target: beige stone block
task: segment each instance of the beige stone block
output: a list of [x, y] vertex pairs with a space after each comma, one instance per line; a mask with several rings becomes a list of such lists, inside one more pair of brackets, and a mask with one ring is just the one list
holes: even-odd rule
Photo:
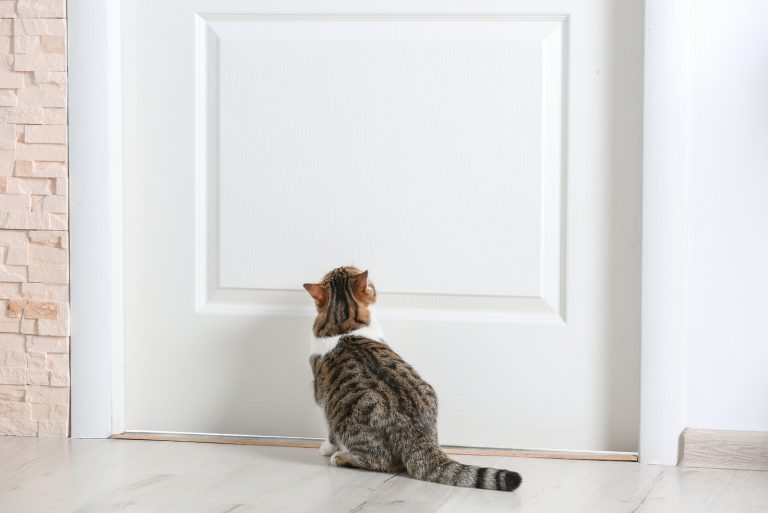
[[55, 230], [68, 230], [68, 215], [66, 214], [48, 213], [48, 224], [47, 228]]
[[12, 176], [15, 165], [14, 161], [10, 159], [0, 159], [0, 176]]
[[6, 177], [6, 188], [8, 193], [21, 194], [26, 194], [47, 195], [52, 194], [55, 187], [54, 179], [49, 178], [25, 177]]
[[67, 83], [67, 72], [50, 72], [36, 71], [32, 73], [32, 82], [37, 85], [55, 86], [60, 87], [66, 87]]
[[27, 390], [25, 401], [29, 403], [69, 403], [69, 390], [65, 388], [36, 386], [30, 386]]
[[18, 0], [16, 9], [19, 17], [36, 18], [64, 18], [66, 14], [65, 5], [65, 0]]
[[21, 177], [30, 177], [34, 176], [34, 162], [30, 161], [20, 160], [16, 160], [14, 168], [14, 175]]
[[29, 212], [30, 208], [30, 199], [29, 195], [23, 194], [0, 194], [0, 211], [11, 212]]
[[24, 351], [26, 338], [24, 335], [7, 333], [0, 333], [0, 350], [17, 351]]
[[19, 54], [15, 55], [13, 67], [13, 71], [66, 71], [66, 58], [64, 54], [46, 53], [34, 54]]
[[15, 246], [24, 245], [28, 243], [28, 233], [23, 231], [11, 230], [0, 230], [0, 246]]
[[66, 108], [50, 107], [42, 108], [40, 117], [41, 119], [41, 123], [47, 125], [67, 125], [67, 115]]
[[0, 435], [19, 436], [35, 436], [38, 432], [38, 423], [35, 421], [17, 418], [6, 417], [8, 418], [0, 418]]
[[55, 179], [55, 194], [60, 195], [67, 195], [68, 191], [68, 178], [64, 177]]
[[28, 352], [59, 353], [67, 353], [69, 349], [69, 339], [65, 337], [33, 336], [28, 336], [26, 341], [27, 343], [26, 348]]
[[59, 303], [47, 301], [29, 301], [23, 311], [23, 317], [30, 319], [51, 319], [55, 320], [59, 318], [59, 312], [60, 308]]
[[0, 417], [7, 416], [21, 418], [30, 418], [31, 412], [31, 407], [29, 403], [14, 401], [0, 401]]
[[[32, 171], [32, 176], [38, 177], [67, 178], [67, 166], [62, 162], [35, 162]], [[59, 128], [59, 125], [44, 125], [40, 128]]]
[[51, 217], [58, 214], [41, 213], [5, 212], [0, 212], [0, 229], [21, 229], [44, 230], [48, 230], [53, 228], [57, 228], [60, 223], [52, 221]]
[[12, 36], [0, 36], [0, 52], [4, 54], [9, 54], [13, 53], [12, 50]]
[[46, 369], [47, 363], [46, 357], [46, 353], [42, 352], [26, 352], [27, 364], [27, 369]]
[[5, 89], [18, 89], [24, 87], [25, 83], [25, 77], [24, 73], [18, 72], [14, 72], [2, 71], [0, 74], [0, 88]]
[[63, 162], [67, 160], [68, 156], [67, 146], [63, 144], [37, 144], [17, 143], [16, 148], [16, 158], [22, 160], [45, 161], [56, 161]]
[[4, 1], [0, 1], [0, 18], [15, 18], [17, 15], [16, 5], [16, 1], [2, 0]]
[[5, 54], [0, 54], [0, 71], [14, 71], [14, 54], [7, 53]]
[[69, 350], [69, 339], [65, 337], [42, 337], [29, 335], [27, 338], [27, 350], [31, 353], [36, 352], [49, 353], [49, 357], [53, 353], [67, 353]]
[[64, 302], [69, 300], [69, 289], [67, 285], [58, 285], [39, 283], [21, 283], [21, 296], [30, 299], [46, 300], [47, 299]]
[[50, 386], [50, 372], [45, 369], [27, 369], [27, 384], [29, 385]]
[[61, 144], [65, 144], [67, 141], [67, 127], [59, 125], [29, 125], [25, 127], [25, 132], [24, 141], [27, 143], [38, 143]]
[[[5, 299], [16, 298], [21, 297], [21, 292], [20, 283], [0, 283], [0, 299]], [[1, 343], [0, 347], [2, 347]]]
[[12, 299], [7, 302], [7, 306], [6, 317], [22, 317], [25, 307], [29, 300], [23, 299]]
[[[0, 140], [8, 140], [15, 141], [17, 137], [16, 136], [16, 125], [10, 124], [6, 124], [4, 125], [0, 125]], [[0, 90], [0, 94], [9, 91], [7, 90]]]
[[22, 247], [9, 247], [7, 250], [5, 263], [9, 265], [16, 265], [25, 266], [29, 264], [29, 246], [24, 246]]
[[50, 371], [50, 382], [51, 386], [66, 387], [70, 386], [70, 375], [69, 371]]
[[8, 401], [23, 402], [26, 390], [26, 386], [14, 385], [0, 385], [0, 401]]
[[34, 244], [45, 245], [53, 247], [62, 247], [62, 240], [65, 239], [68, 235], [66, 231], [33, 231], [28, 234], [28, 241]]
[[44, 212], [42, 207], [43, 199], [47, 196], [41, 195], [30, 195], [30, 211], [37, 213], [42, 213]]
[[0, 333], [20, 333], [21, 319], [5, 318], [7, 317], [0, 317]]
[[[65, 265], [31, 265], [28, 267], [28, 282], [32, 282], [58, 284], [64, 284], [68, 283], [69, 275], [69, 268]], [[2, 276], [2, 266], [0, 266], [0, 276]], [[5, 280], [8, 281], [16, 281], [14, 280]], [[27, 280], [18, 280], [21, 281], [27, 281]]]
[[47, 364], [46, 366], [48, 370], [69, 371], [69, 353], [51, 353], [47, 355]]
[[26, 384], [26, 368], [22, 367], [0, 367], [0, 384], [17, 385], [22, 385]]
[[19, 326], [19, 332], [25, 334], [38, 334], [38, 329], [37, 325], [38, 321], [35, 319], [27, 319], [21, 318]]
[[66, 438], [68, 435], [68, 421], [38, 421], [38, 430], [37, 434], [39, 437], [52, 438]]
[[17, 54], [38, 53], [42, 52], [41, 41], [41, 36], [18, 35], [13, 37], [13, 53]]
[[[0, 89], [0, 106], [4, 106], [13, 107], [17, 105], [17, 94], [15, 90], [7, 89]], [[15, 138], [13, 140], [15, 143]]]
[[[69, 336], [70, 332], [70, 325], [68, 315], [65, 319], [63, 314], [59, 320], [41, 319], [36, 319], [36, 333], [40, 335], [61, 336]], [[27, 319], [23, 319], [22, 323]]]
[[33, 420], [67, 420], [69, 411], [68, 404], [64, 403], [52, 404], [40, 403], [42, 404], [31, 404], [30, 413], [30, 418]]
[[68, 213], [68, 200], [67, 196], [52, 195], [43, 197], [42, 207], [44, 212], [55, 213]]
[[41, 36], [41, 45], [43, 52], [48, 53], [65, 53], [66, 47], [66, 42], [64, 36]]
[[[0, 107], [0, 123], [36, 124], [42, 124], [45, 120], [44, 113], [45, 109], [38, 107], [30, 107], [19, 106], [15, 107]], [[66, 115], [64, 121], [62, 124], [66, 124]]]
[[[16, 35], [49, 35], [66, 36], [66, 22], [62, 19], [15, 19], [13, 25], [13, 33]], [[34, 2], [39, 2], [42, 0], [34, 0]]]
[[13, 35], [13, 19], [0, 19], [0, 35]]
[[16, 94], [18, 100], [18, 104], [22, 106], [41, 107], [65, 107], [67, 103], [66, 91], [62, 89], [31, 87], [27, 87], [19, 90]]
[[0, 281], [7, 282], [23, 282], [27, 281], [27, 268], [23, 266], [9, 265], [0, 265]]
[[30, 256], [30, 264], [37, 265], [37, 264], [50, 265], [64, 265], [68, 264], [68, 250], [49, 246], [47, 245], [31, 244], [29, 248]]
[[0, 367], [19, 367], [21, 368], [26, 367], [26, 353], [22, 351], [10, 351], [0, 350]]

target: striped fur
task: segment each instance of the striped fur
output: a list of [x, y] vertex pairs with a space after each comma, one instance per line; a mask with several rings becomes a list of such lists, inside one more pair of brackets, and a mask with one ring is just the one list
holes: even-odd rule
[[323, 408], [329, 427], [329, 441], [323, 445], [323, 452], [331, 454], [331, 464], [387, 472], [405, 471], [416, 479], [456, 486], [508, 491], [516, 489], [521, 483], [520, 475], [513, 471], [464, 465], [449, 458], [439, 447], [436, 428], [437, 414], [437, 399], [434, 389], [408, 364], [384, 342], [371, 315], [370, 305], [376, 301], [375, 287], [367, 281], [368, 274], [353, 267], [343, 267], [332, 270], [319, 284], [304, 284], [315, 300], [318, 312], [312, 331], [318, 340], [311, 351], [310, 362], [314, 377], [315, 401]]

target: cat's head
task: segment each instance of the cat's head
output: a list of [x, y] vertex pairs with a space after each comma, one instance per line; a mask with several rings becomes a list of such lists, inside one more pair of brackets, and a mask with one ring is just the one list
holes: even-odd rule
[[314, 323], [313, 330], [315, 336], [322, 337], [334, 336], [346, 333], [370, 324], [371, 316], [369, 306], [376, 301], [376, 292], [374, 286], [368, 279], [368, 271], [361, 271], [355, 267], [347, 266], [337, 268], [326, 274], [319, 284], [308, 283], [303, 286], [314, 299], [318, 313]]

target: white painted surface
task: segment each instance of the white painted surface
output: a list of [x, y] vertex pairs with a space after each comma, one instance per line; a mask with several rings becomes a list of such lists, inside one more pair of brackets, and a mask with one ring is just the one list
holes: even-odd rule
[[768, 7], [758, 0], [682, 2], [647, 2], [644, 204], [643, 326], [641, 460], [647, 463], [676, 463], [678, 438], [683, 428], [768, 431], [768, 349], [765, 319], [768, 276], [768, 203], [764, 200], [768, 185], [768, 97], [765, 90], [768, 84], [768, 36], [760, 22], [768, 16]]
[[[209, 58], [208, 67], [220, 70], [218, 117], [220, 134], [219, 203], [219, 282], [222, 288], [296, 290], [297, 271], [318, 277], [343, 262], [362, 263], [376, 274], [382, 293], [540, 297], [542, 275], [559, 274], [559, 258], [550, 258], [550, 268], [542, 266], [542, 237], [550, 237], [549, 248], [560, 254], [560, 201], [544, 207], [542, 181], [559, 190], [562, 167], [559, 157], [545, 170], [542, 155], [560, 151], [562, 130], [562, 19], [534, 20], [380, 20], [376, 17], [320, 22], [235, 17], [207, 20], [207, 27], [218, 35], [220, 56]], [[555, 223], [542, 224], [542, 208], [552, 208], [547, 217]], [[543, 81], [552, 79], [558, 86], [546, 92]], [[554, 50], [548, 55], [541, 48], [549, 43]]]
[[768, 431], [768, 328], [765, 323], [768, 310], [768, 171], [768, 35], [761, 21], [768, 18], [768, 4], [755, 0], [739, 0], [732, 2], [706, 0], [698, 2], [694, 11], [695, 41], [691, 64], [691, 160], [692, 175], [689, 187], [689, 272], [688, 425], [695, 428]]
[[85, 511], [147, 513], [208, 513], [281, 511], [285, 513], [359, 511], [416, 512], [424, 511], [489, 513], [513, 511], [524, 513], [560, 512], [567, 513], [722, 513], [763, 513], [768, 502], [768, 472], [678, 468], [627, 463], [463, 456], [456, 458], [465, 463], [514, 469], [523, 475], [523, 485], [514, 493], [456, 488], [413, 480], [404, 476], [331, 467], [316, 449], [306, 449], [167, 442], [151, 442], [108, 440], [38, 440], [0, 436], [0, 509], [17, 513], [36, 513], [43, 511], [70, 513]]
[[120, 62], [120, 1], [86, 0], [68, 3], [69, 153], [70, 190], [71, 306], [71, 436], [75, 438], [106, 437], [123, 430], [122, 317], [123, 292], [122, 259], [122, 204]]
[[690, 93], [689, 70], [691, 35], [690, 30], [690, 1], [672, 2], [664, 0], [646, 0], [645, 23], [646, 28], [645, 49], [643, 180], [642, 367], [640, 459], [645, 463], [675, 464], [677, 460], [678, 437], [686, 425], [686, 358], [688, 299], [687, 279], [688, 249], [688, 207], [687, 203], [690, 161], [689, 134], [689, 101]]
[[[381, 292], [380, 318], [388, 340], [435, 386], [441, 399], [441, 442], [466, 445], [597, 450], [636, 450], [638, 415], [641, 73], [643, 12], [635, 2], [526, 2], [445, 2], [327, 3], [319, 15], [317, 4], [276, 2], [252, 2], [126, 2], [123, 6], [126, 317], [126, 429], [320, 437], [324, 434], [319, 412], [313, 404], [306, 353], [310, 339], [311, 305], [300, 283], [318, 279], [326, 267], [350, 263], [368, 267]], [[376, 212], [349, 214], [333, 195], [351, 196], [350, 205], [375, 204]], [[472, 253], [450, 237], [471, 240], [486, 250]], [[482, 80], [470, 80], [459, 72], [469, 65]]]

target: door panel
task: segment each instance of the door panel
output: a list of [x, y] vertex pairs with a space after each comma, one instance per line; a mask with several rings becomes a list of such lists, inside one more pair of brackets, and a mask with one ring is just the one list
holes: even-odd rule
[[126, 426], [131, 430], [323, 437], [321, 415], [313, 404], [307, 354], [313, 307], [300, 284], [317, 280], [332, 267], [349, 264], [368, 269], [380, 295], [376, 311], [389, 341], [436, 387], [441, 401], [441, 439], [444, 443], [480, 446], [635, 451], [638, 413], [639, 327], [639, 214], [642, 10], [632, 2], [538, 2], [447, 2], [311, 3], [164, 0], [124, 2], [126, 349]]

